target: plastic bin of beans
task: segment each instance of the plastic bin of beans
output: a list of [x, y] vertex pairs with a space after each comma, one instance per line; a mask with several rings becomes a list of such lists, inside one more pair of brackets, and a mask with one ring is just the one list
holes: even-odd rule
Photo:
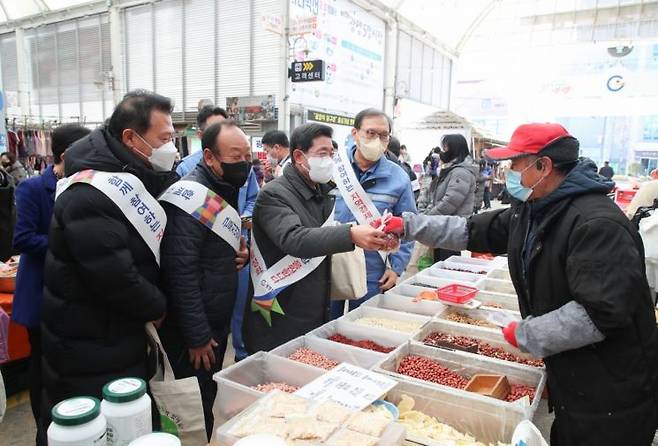
[[289, 386], [302, 387], [325, 373], [326, 371], [264, 352], [259, 352], [217, 373], [213, 377], [218, 387], [218, 397], [215, 404], [216, 421], [219, 425], [236, 415], [258, 399], [266, 395], [269, 387], [264, 387], [269, 384], [276, 383], [284, 383]]
[[326, 339], [322, 339], [313, 335], [307, 335], [288, 342], [271, 351], [272, 354], [286, 358], [328, 371], [337, 365], [344, 362], [368, 369], [372, 368], [375, 364], [381, 361], [383, 355], [377, 352], [330, 341]]
[[[466, 398], [484, 399], [495, 405], [502, 405], [530, 416], [535, 412], [540, 401], [546, 378], [544, 370], [515, 364], [489, 360], [480, 356], [454, 351], [444, 350], [412, 343], [396, 350], [376, 367], [375, 371], [391, 375], [404, 382], [411, 381], [433, 388], [437, 386], [451, 392], [457, 392]], [[464, 388], [472, 376], [478, 374], [501, 375], [506, 376], [511, 386], [510, 393], [505, 401], [465, 391]], [[527, 395], [528, 399], [522, 398]]]
[[378, 331], [374, 331], [368, 328], [350, 322], [340, 318], [312, 331], [310, 335], [336, 342], [376, 352], [383, 354], [388, 353], [404, 343], [408, 341], [409, 336], [401, 333]]
[[356, 324], [361, 326], [391, 331], [411, 335], [415, 333], [431, 319], [428, 317], [412, 314], [386, 310], [378, 308], [368, 307], [361, 307], [344, 316], [343, 318]]

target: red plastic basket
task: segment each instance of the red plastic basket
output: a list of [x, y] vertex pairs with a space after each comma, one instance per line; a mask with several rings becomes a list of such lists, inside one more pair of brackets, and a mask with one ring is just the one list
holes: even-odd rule
[[440, 288], [436, 291], [439, 299], [445, 301], [459, 304], [463, 304], [473, 299], [478, 292], [478, 289], [473, 287], [456, 284], [452, 284]]

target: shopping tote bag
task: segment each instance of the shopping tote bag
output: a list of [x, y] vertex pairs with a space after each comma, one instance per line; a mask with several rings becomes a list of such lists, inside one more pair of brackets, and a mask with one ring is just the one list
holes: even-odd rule
[[202, 402], [197, 377], [192, 377], [181, 379], [175, 379], [171, 365], [155, 327], [152, 323], [146, 323], [146, 330], [158, 359], [158, 363], [156, 373], [149, 383], [151, 392], [160, 413], [161, 425], [161, 430], [178, 436], [183, 446], [202, 446], [207, 444], [207, 439]]

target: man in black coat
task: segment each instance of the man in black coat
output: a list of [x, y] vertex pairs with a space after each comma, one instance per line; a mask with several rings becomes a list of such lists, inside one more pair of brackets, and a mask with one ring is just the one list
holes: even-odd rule
[[[154, 243], [149, 244], [137, 229], [147, 218], [154, 231], [164, 230], [165, 221], [156, 221], [146, 212], [133, 215], [120, 206], [123, 202], [114, 200], [93, 183], [83, 180], [73, 183], [57, 196], [49, 236], [49, 245], [46, 259], [42, 316], [43, 378], [44, 391], [40, 427], [45, 433], [53, 405], [69, 397], [85, 395], [101, 398], [103, 385], [114, 379], [132, 376], [147, 379], [147, 344], [144, 323], [161, 319], [165, 315], [166, 299], [159, 287], [159, 268]], [[106, 127], [98, 128], [68, 149], [65, 173], [70, 179], [87, 177], [92, 182], [92, 175], [109, 177], [117, 192], [133, 199], [132, 203], [155, 203], [152, 212], [165, 214], [154, 199], [179, 177], [171, 172], [176, 150], [172, 140], [174, 130], [171, 119], [172, 105], [169, 99], [149, 92], [137, 91], [127, 94], [117, 106]]]
[[[510, 273], [517, 293], [523, 321], [509, 323], [502, 331], [509, 343], [545, 360], [551, 407], [556, 411], [551, 433], [551, 446], [651, 445], [657, 425], [658, 338], [654, 311], [645, 273], [643, 244], [636, 230], [620, 210], [606, 195], [614, 184], [597, 174], [595, 164], [589, 160], [578, 161], [579, 142], [558, 124], [527, 124], [516, 129], [508, 147], [488, 151], [487, 156], [498, 160], [511, 159], [512, 165], [507, 177], [507, 190], [516, 199], [511, 208], [479, 214], [468, 219], [457, 217], [404, 215], [404, 236], [444, 248], [508, 254]], [[403, 223], [395, 219], [390, 230], [400, 230]]]
[[161, 337], [177, 379], [196, 376], [199, 380], [208, 437], [212, 434], [213, 421], [212, 406], [218, 389], [211, 376], [221, 369], [226, 348], [237, 287], [238, 271], [248, 260], [248, 252], [238, 231], [235, 235], [240, 249], [237, 254], [234, 245], [236, 240], [213, 230], [215, 222], [220, 223], [218, 213], [228, 204], [235, 210], [236, 224], [241, 224], [237, 213], [239, 188], [245, 183], [251, 167], [247, 160], [250, 154], [250, 145], [246, 136], [231, 120], [211, 125], [203, 133], [203, 157], [194, 170], [168, 190], [175, 192], [189, 181], [203, 185], [197, 190], [218, 206], [205, 206], [218, 212], [212, 215], [195, 212], [191, 214], [166, 199], [172, 195], [165, 193], [161, 199], [167, 215], [167, 225], [161, 248], [161, 265], [164, 289], [168, 299], [168, 313], [161, 329]]
[[[367, 250], [380, 250], [386, 245], [384, 233], [369, 226], [329, 225], [322, 227], [332, 213], [334, 198], [327, 194], [331, 188], [328, 184], [333, 174], [333, 161], [332, 128], [321, 124], [305, 124], [294, 130], [291, 140], [291, 163], [284, 168], [283, 175], [269, 183], [261, 190], [254, 207], [252, 250], [253, 255], [255, 240], [262, 255], [266, 268], [270, 268], [287, 255], [298, 258], [302, 264], [308, 259], [326, 256], [315, 269], [275, 295], [268, 301], [254, 299], [246, 309], [243, 330], [244, 341], [248, 351], [252, 353], [262, 350], [268, 351], [321, 325], [328, 320], [331, 254], [352, 251], [355, 244]], [[252, 261], [252, 283], [256, 270]]]

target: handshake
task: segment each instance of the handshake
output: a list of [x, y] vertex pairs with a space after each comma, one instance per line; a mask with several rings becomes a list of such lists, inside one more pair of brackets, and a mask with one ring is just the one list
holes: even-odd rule
[[387, 210], [382, 217], [374, 221], [369, 225], [364, 225], [354, 226], [351, 228], [352, 240], [355, 244], [365, 250], [394, 251], [398, 249], [400, 236], [404, 233], [404, 224], [402, 218], [393, 216]]

